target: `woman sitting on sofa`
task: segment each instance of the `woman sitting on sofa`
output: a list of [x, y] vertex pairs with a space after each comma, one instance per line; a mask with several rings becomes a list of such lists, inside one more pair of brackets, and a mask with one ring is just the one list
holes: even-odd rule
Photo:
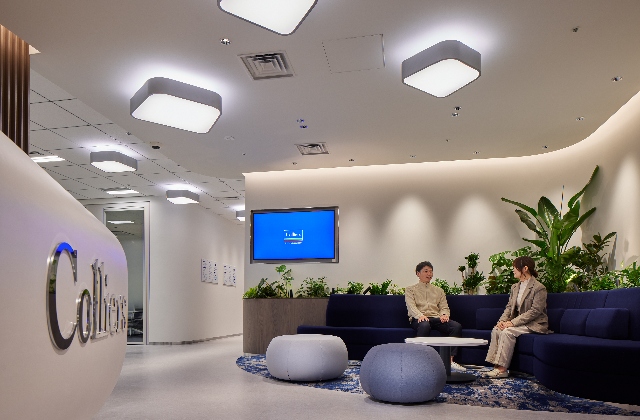
[[547, 305], [547, 292], [545, 286], [536, 280], [537, 274], [533, 259], [526, 256], [515, 258], [513, 265], [513, 274], [520, 281], [511, 287], [509, 300], [505, 309], [497, 324], [492, 331], [490, 345], [486, 360], [494, 365], [494, 369], [484, 375], [490, 378], [505, 378], [509, 376], [508, 370], [514, 350], [517, 337], [523, 334], [532, 333], [546, 334], [550, 332], [548, 328]]

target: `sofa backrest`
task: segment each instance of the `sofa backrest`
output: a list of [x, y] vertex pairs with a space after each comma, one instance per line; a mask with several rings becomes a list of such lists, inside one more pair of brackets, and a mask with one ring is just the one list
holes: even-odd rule
[[[464, 329], [474, 329], [485, 326], [495, 317], [494, 326], [508, 301], [508, 295], [503, 294], [497, 295], [459, 295], [447, 296], [447, 300], [451, 313], [451, 319], [460, 323]], [[477, 316], [480, 316], [479, 324], [477, 321]], [[484, 311], [477, 312], [481, 307]]]
[[547, 305], [548, 309], [560, 308], [569, 309], [590, 309], [603, 307], [607, 298], [608, 291], [598, 291], [594, 292], [581, 292], [549, 293], [547, 297]]
[[636, 288], [609, 290], [607, 296], [604, 306], [606, 308], [627, 308], [629, 312], [629, 323], [628, 325], [629, 331], [628, 335], [631, 340], [640, 341], [640, 288], [636, 287]]
[[[640, 341], [640, 287], [607, 291], [560, 293], [550, 293], [547, 300], [549, 323], [549, 328], [555, 332], [606, 338], [627, 339]], [[326, 325], [338, 327], [362, 327], [395, 328], [409, 327], [407, 311], [404, 296], [392, 296], [335, 294], [330, 296], [326, 316]], [[451, 319], [461, 323], [464, 329], [490, 329], [494, 325], [508, 301], [508, 295], [466, 295], [446, 296], [451, 312]], [[610, 309], [594, 311], [596, 309]], [[611, 310], [617, 308], [621, 311]]]
[[405, 302], [404, 296], [396, 295], [368, 295], [334, 294], [329, 297], [326, 315], [326, 325], [334, 327], [366, 327], [389, 328], [409, 328], [408, 314]]

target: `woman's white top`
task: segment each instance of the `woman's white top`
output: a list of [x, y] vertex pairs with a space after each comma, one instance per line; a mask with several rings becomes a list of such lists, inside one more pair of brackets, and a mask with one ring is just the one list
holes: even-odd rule
[[530, 282], [531, 278], [528, 279], [528, 280], [520, 282], [518, 294], [517, 299], [517, 303], [518, 307], [520, 307], [526, 290], [529, 282]]

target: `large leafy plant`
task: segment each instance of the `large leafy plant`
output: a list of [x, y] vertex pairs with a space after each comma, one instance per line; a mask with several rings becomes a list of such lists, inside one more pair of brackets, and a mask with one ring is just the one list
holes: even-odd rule
[[544, 275], [541, 280], [549, 292], [561, 292], [565, 291], [569, 274], [571, 270], [570, 266], [575, 255], [575, 251], [568, 252], [568, 244], [572, 236], [588, 217], [596, 211], [595, 207], [586, 211], [581, 215], [581, 198], [599, 170], [597, 165], [587, 184], [567, 202], [567, 212], [563, 215], [545, 195], [539, 199], [537, 209], [530, 207], [526, 205], [503, 197], [501, 200], [519, 207], [516, 211], [521, 221], [532, 231], [537, 234], [537, 239], [522, 239], [535, 245], [539, 248], [539, 254], [544, 264]]
[[437, 278], [430, 283], [442, 289], [446, 295], [458, 295], [462, 293], [462, 287], [458, 286], [455, 282], [452, 287], [449, 285], [447, 281], [442, 279]]
[[311, 278], [306, 278], [303, 282], [301, 286], [296, 293], [296, 297], [301, 298], [314, 298], [329, 297], [329, 289], [327, 285], [325, 277], [321, 277], [317, 279]]
[[387, 295], [388, 293], [389, 286], [391, 285], [392, 281], [387, 279], [387, 280], [380, 284], [374, 283], [370, 283], [369, 287], [370, 289], [370, 294], [373, 295]]
[[243, 298], [249, 299], [268, 298], [284, 298], [288, 297], [288, 294], [284, 284], [278, 281], [276, 281], [269, 283], [267, 278], [262, 278], [257, 286], [249, 289], [244, 293]]
[[617, 232], [612, 232], [603, 237], [599, 233], [595, 234], [589, 243], [583, 243], [583, 248], [576, 247], [570, 248], [568, 252], [573, 252], [572, 263], [576, 270], [575, 274], [570, 281], [569, 288], [580, 291], [589, 290], [605, 290], [603, 286], [591, 285], [592, 282], [599, 282], [610, 277], [604, 275], [609, 271], [606, 257], [605, 250], [609, 243], [615, 236]]
[[335, 293], [342, 294], [361, 294], [364, 288], [364, 287], [363, 283], [357, 282], [353, 282], [349, 281], [346, 288], [336, 287], [335, 292]]
[[491, 270], [485, 286], [487, 294], [505, 294], [509, 293], [512, 285], [519, 281], [514, 276], [512, 271], [514, 259], [521, 256], [531, 256], [532, 252], [531, 247], [527, 246], [514, 251], [504, 251], [490, 256], [489, 260], [492, 264]]

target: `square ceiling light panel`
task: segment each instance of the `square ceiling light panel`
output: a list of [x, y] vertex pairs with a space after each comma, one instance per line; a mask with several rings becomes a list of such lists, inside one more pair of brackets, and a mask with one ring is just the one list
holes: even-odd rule
[[100, 151], [98, 152], [90, 152], [90, 164], [105, 172], [116, 172], [137, 171], [137, 160], [133, 158], [116, 151]]
[[480, 77], [481, 61], [481, 54], [457, 40], [445, 40], [403, 61], [402, 66], [402, 78], [404, 83], [415, 88], [437, 97], [446, 97]]
[[130, 100], [130, 113], [134, 118], [197, 133], [208, 133], [221, 114], [222, 108], [222, 100], [219, 94], [209, 90], [166, 78], [158, 77], [148, 80], [136, 93]]
[[167, 200], [175, 204], [184, 204], [199, 203], [199, 195], [190, 191], [186, 190], [169, 190], [166, 192]]
[[218, 5], [221, 10], [225, 12], [262, 27], [273, 32], [283, 35], [288, 35], [294, 32], [300, 25], [316, 4], [318, 0], [218, 0]]

